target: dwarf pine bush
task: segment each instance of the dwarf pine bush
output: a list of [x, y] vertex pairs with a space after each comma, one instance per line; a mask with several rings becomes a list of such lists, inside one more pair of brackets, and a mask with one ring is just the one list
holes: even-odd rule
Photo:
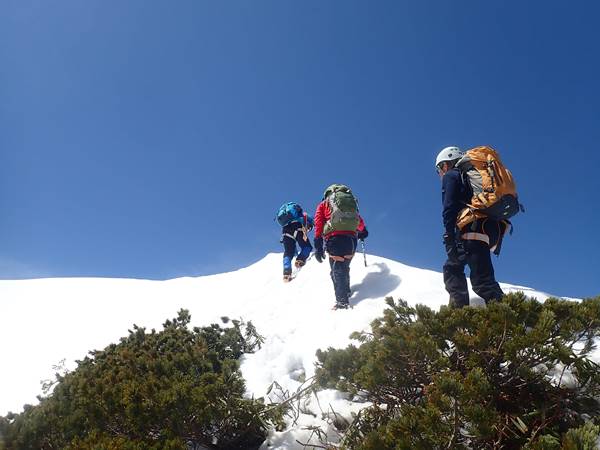
[[600, 419], [600, 366], [589, 357], [600, 334], [600, 297], [577, 302], [550, 298], [542, 304], [519, 293], [506, 296], [502, 302], [492, 303], [486, 308], [469, 307], [461, 309], [443, 308], [437, 313], [422, 305], [411, 308], [403, 301], [386, 300], [389, 306], [382, 318], [373, 322], [371, 332], [353, 334], [359, 345], [340, 350], [319, 351], [317, 377], [322, 387], [332, 387], [351, 393], [373, 404], [360, 412], [343, 436], [343, 448], [367, 450], [420, 449], [592, 449], [597, 443]]
[[191, 449], [201, 447], [234, 450], [258, 448], [266, 436], [266, 430], [281, 421], [281, 413], [275, 408], [267, 409], [261, 399], [243, 399], [245, 388], [238, 361], [242, 354], [254, 351], [263, 341], [252, 325], [233, 320], [232, 326], [224, 328], [218, 325], [189, 330], [190, 314], [182, 309], [176, 319], [165, 321], [163, 331], [157, 332], [134, 326], [127, 337], [101, 351], [94, 351], [82, 361], [77, 361], [77, 369], [65, 375], [57, 375], [56, 386], [49, 396], [40, 399], [39, 405], [26, 407], [23, 413], [0, 418], [0, 448], [6, 450], [38, 449], [168, 450]]

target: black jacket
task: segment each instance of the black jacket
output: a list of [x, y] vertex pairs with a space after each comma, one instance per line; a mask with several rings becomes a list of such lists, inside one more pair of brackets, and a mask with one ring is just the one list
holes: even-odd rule
[[470, 186], [465, 184], [461, 173], [458, 169], [454, 168], [444, 174], [442, 181], [442, 198], [443, 210], [442, 214], [445, 233], [450, 236], [454, 236], [456, 232], [456, 224], [459, 212], [468, 204], [472, 196]]

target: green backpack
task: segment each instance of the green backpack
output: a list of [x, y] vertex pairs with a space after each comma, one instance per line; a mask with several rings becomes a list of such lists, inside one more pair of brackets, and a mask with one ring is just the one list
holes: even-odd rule
[[352, 193], [351, 189], [344, 185], [338, 184], [333, 184], [326, 189], [324, 195], [324, 199], [327, 203], [331, 212], [331, 218], [325, 223], [323, 233], [328, 234], [334, 231], [351, 231], [355, 232], [360, 222], [358, 206], [358, 202]]

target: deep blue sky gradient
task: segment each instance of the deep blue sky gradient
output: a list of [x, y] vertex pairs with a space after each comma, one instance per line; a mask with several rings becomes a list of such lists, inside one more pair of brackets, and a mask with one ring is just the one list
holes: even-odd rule
[[226, 1], [6, 0], [0, 6], [0, 278], [87, 276], [163, 278], [221, 272], [246, 266], [269, 252], [281, 250], [273, 215], [283, 201], [297, 200], [312, 212], [327, 185], [336, 181], [350, 185], [358, 195], [369, 230], [368, 251], [420, 267], [440, 270], [445, 256], [441, 242], [440, 183], [433, 166], [436, 153], [445, 145], [494, 145], [515, 175], [526, 213], [515, 218], [515, 233], [506, 239], [502, 255], [495, 263], [498, 279], [566, 296], [600, 295], [600, 201], [600, 111], [599, 4], [595, 2], [519, 1], [485, 2], [477, 0], [443, 1]]

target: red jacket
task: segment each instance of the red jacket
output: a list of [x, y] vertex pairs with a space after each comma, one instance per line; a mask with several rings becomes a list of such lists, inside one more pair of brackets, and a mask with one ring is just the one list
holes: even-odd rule
[[361, 216], [359, 214], [359, 224], [356, 231], [335, 231], [331, 232], [326, 235], [323, 235], [323, 232], [325, 224], [331, 217], [331, 211], [326, 199], [318, 204], [314, 217], [314, 224], [315, 238], [318, 238], [322, 236], [327, 240], [330, 236], [339, 235], [352, 235], [356, 236], [357, 232], [365, 230], [365, 224]]

